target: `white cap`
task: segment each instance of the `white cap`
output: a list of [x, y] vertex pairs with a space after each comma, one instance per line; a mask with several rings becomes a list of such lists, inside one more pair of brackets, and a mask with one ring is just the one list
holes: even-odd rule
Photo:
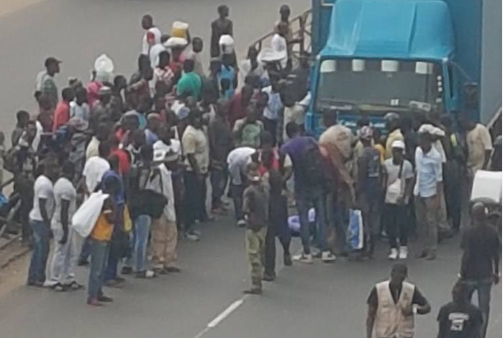
[[405, 144], [404, 142], [400, 140], [397, 140], [392, 143], [392, 149], [400, 149], [404, 150], [405, 148]]

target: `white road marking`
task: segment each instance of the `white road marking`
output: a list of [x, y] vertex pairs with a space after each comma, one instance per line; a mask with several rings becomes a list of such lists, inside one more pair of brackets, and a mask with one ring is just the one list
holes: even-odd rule
[[217, 326], [230, 315], [240, 307], [243, 305], [245, 300], [246, 296], [234, 302], [230, 305], [222, 312], [210, 322], [207, 324], [206, 328], [199, 333], [193, 338], [201, 338], [209, 331]]
[[239, 308], [244, 302], [244, 301], [243, 297], [242, 299], [238, 300], [233, 303], [219, 315], [214, 319], [207, 325], [210, 329], [215, 327], [226, 318], [233, 312]]

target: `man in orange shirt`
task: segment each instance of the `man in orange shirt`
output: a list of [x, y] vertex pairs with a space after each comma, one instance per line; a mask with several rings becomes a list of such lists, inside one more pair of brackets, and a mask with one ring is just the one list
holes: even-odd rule
[[55, 132], [61, 127], [67, 124], [70, 118], [70, 103], [75, 99], [75, 94], [72, 88], [65, 88], [62, 92], [62, 100], [58, 104], [54, 112], [53, 124], [52, 131]]

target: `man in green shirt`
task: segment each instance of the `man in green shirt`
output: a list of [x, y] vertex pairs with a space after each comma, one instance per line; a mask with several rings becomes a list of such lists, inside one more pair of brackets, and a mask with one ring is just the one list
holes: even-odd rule
[[195, 64], [194, 60], [190, 59], [186, 59], [183, 66], [184, 73], [178, 82], [177, 87], [177, 96], [188, 93], [197, 100], [199, 100], [202, 86], [202, 82], [200, 76], [194, 72]]

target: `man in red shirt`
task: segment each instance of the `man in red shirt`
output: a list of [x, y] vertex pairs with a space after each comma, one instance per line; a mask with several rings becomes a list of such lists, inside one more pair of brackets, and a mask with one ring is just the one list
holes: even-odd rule
[[67, 124], [69, 120], [70, 116], [69, 109], [70, 111], [70, 102], [74, 100], [75, 96], [74, 90], [71, 88], [66, 88], [62, 90], [62, 99], [56, 107], [54, 114], [52, 131], [55, 132], [61, 127]]
[[253, 89], [250, 85], [245, 85], [241, 90], [241, 92], [235, 95], [230, 101], [229, 122], [232, 130], [236, 121], [243, 118], [247, 115], [246, 111], [249, 104], [253, 95]]

